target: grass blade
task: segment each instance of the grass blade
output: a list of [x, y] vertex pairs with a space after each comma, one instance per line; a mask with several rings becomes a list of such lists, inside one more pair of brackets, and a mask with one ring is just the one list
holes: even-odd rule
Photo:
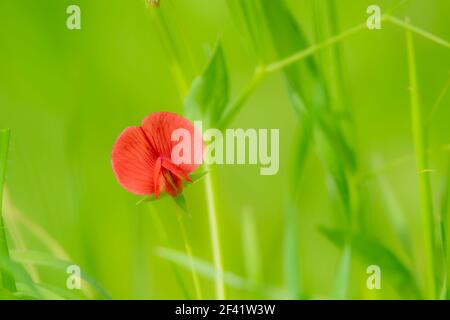
[[178, 196], [172, 198], [177, 206], [185, 213], [188, 215], [190, 215], [187, 204], [186, 200], [183, 194], [179, 194]]
[[[10, 131], [6, 129], [7, 130], [0, 130], [0, 255], [5, 257], [7, 260], [9, 257], [9, 252], [6, 234], [6, 228], [4, 224], [3, 215], [3, 194], [6, 171], [7, 162], [10, 137]], [[5, 270], [3, 268], [1, 273], [0, 271], [3, 286], [13, 293], [16, 289], [14, 277]]]
[[[34, 265], [48, 267], [66, 273], [67, 267], [74, 264], [74, 263], [62, 260], [49, 254], [41, 252], [31, 251], [11, 251], [11, 256], [13, 260], [18, 263], [30, 263]], [[95, 280], [88, 274], [84, 270], [81, 274], [81, 278], [89, 285], [99, 293], [101, 297], [108, 300], [112, 299], [111, 295]]]
[[219, 300], [225, 300], [225, 284], [221, 250], [220, 241], [218, 218], [215, 200], [216, 196], [215, 193], [213, 172], [209, 172], [211, 173], [206, 176], [205, 186], [205, 190], [207, 201], [209, 226], [214, 260], [215, 272], [215, 284], [216, 298]]
[[222, 117], [229, 100], [229, 86], [228, 71], [226, 66], [224, 53], [220, 42], [218, 42], [211, 57], [208, 62], [202, 74], [193, 81], [184, 105], [185, 115], [192, 120], [203, 120], [205, 127], [217, 126]]
[[441, 90], [437, 99], [430, 113], [429, 118], [427, 125], [429, 127], [434, 117], [439, 110], [447, 93], [450, 88], [450, 73], [448, 79]]
[[[407, 297], [416, 299], [421, 297], [417, 283], [409, 267], [401, 260], [388, 248], [376, 240], [361, 234], [351, 234], [352, 251], [355, 257], [365, 266], [376, 263], [381, 269], [387, 281], [383, 282], [391, 284]], [[348, 233], [342, 230], [320, 227], [319, 230], [326, 238], [339, 248], [343, 249], [348, 241]]]
[[254, 213], [251, 208], [244, 208], [242, 215], [242, 229], [241, 233], [242, 235], [244, 263], [247, 275], [250, 280], [255, 284], [259, 284], [262, 278], [261, 261], [259, 243], [257, 234], [257, 230]]
[[[29, 275], [22, 266], [4, 255], [0, 255], [0, 271], [9, 274], [14, 277], [15, 281], [27, 284], [32, 290], [34, 294], [39, 295], [38, 291], [37, 291], [34, 283]], [[17, 286], [12, 294], [15, 294], [17, 290]]]
[[346, 242], [343, 248], [343, 252], [340, 259], [337, 269], [336, 276], [333, 288], [331, 295], [334, 299], [341, 300], [346, 299], [348, 292], [348, 287], [350, 278], [351, 264], [351, 244], [348, 242]]
[[299, 253], [298, 235], [297, 218], [297, 211], [291, 202], [285, 209], [284, 236], [284, 252], [283, 256], [284, 262], [284, 269], [285, 281], [288, 291], [289, 299], [299, 299], [302, 297], [301, 272]]
[[406, 33], [407, 52], [409, 75], [409, 82], [412, 126], [413, 134], [413, 139], [415, 148], [417, 169], [419, 184], [420, 205], [421, 211], [423, 232], [425, 265], [425, 277], [426, 297], [432, 299], [436, 299], [435, 257], [434, 253], [435, 249], [435, 222], [433, 212], [432, 192], [431, 183], [429, 175], [429, 163], [427, 151], [428, 146], [425, 128], [424, 115], [420, 100], [418, 89], [416, 66], [414, 45], [411, 31], [407, 28]]
[[45, 284], [35, 284], [31, 289], [29, 285], [23, 283], [18, 283], [18, 291], [15, 295], [20, 298], [30, 299], [44, 300], [42, 299], [49, 300], [81, 300], [81, 297], [75, 294], [68, 290]]
[[[225, 283], [231, 288], [246, 291], [250, 291], [263, 292], [267, 297], [274, 298], [281, 298], [284, 294], [283, 290], [276, 288], [269, 288], [261, 286], [256, 286], [253, 282], [233, 273], [225, 271], [223, 274]], [[156, 254], [162, 258], [177, 264], [187, 269], [191, 269], [191, 259], [185, 254], [176, 250], [161, 247], [156, 250]], [[216, 268], [211, 264], [201, 259], [193, 257], [193, 264], [197, 273], [212, 280], [216, 279]]]
[[266, 44], [266, 27], [261, 8], [260, 0], [227, 0], [227, 5], [238, 28], [241, 35], [245, 35], [243, 39], [247, 40], [248, 39], [259, 63], [265, 60], [265, 57], [267, 53]]
[[[197, 299], [200, 300], [202, 299], [202, 293], [198, 277], [193, 264], [193, 255], [192, 250], [188, 236], [186, 230], [183, 219], [184, 217], [178, 212], [176, 213], [182, 236], [185, 245], [185, 249], [188, 256], [190, 260], [191, 273], [193, 280], [194, 286], [196, 293]], [[182, 209], [185, 213], [190, 214], [187, 208], [185, 199], [182, 195], [177, 196], [179, 197], [174, 198], [175, 202], [179, 201], [183, 202], [179, 206], [185, 208]], [[176, 200], [180, 198], [180, 196], [182, 200]]]
[[[175, 279], [184, 296], [185, 299], [190, 300], [191, 296], [188, 289], [186, 284], [181, 275], [177, 266], [174, 262], [170, 261], [169, 263], [172, 270], [174, 274]], [[170, 239], [167, 234], [160, 218], [157, 212], [152, 212], [151, 215], [152, 218], [156, 227], [158, 233], [163, 242], [164, 246], [171, 246], [171, 242]]]
[[303, 113], [302, 121], [298, 126], [297, 140], [295, 146], [295, 150], [291, 155], [292, 160], [290, 166], [290, 187], [288, 191], [288, 200], [285, 206], [284, 233], [284, 253], [283, 257], [284, 261], [285, 283], [288, 288], [288, 294], [291, 299], [301, 299], [304, 295], [302, 284], [303, 279], [301, 278], [302, 272], [299, 255], [300, 246], [298, 236], [299, 232], [298, 228], [297, 203], [299, 196], [301, 178], [302, 178], [305, 165], [310, 149], [313, 127], [309, 117], [306, 112], [302, 111]]
[[449, 156], [448, 166], [441, 198], [440, 201], [440, 218], [439, 220], [440, 232], [442, 243], [443, 269], [443, 277], [444, 283], [442, 287], [442, 296], [450, 300], [450, 293], [448, 289], [448, 285], [450, 285], [450, 272], [448, 269], [450, 265], [450, 215], [449, 211], [450, 199], [450, 158]]
[[377, 181], [379, 185], [379, 189], [381, 193], [381, 197], [385, 200], [383, 202], [386, 207], [386, 215], [389, 220], [389, 224], [393, 227], [397, 238], [398, 238], [402, 248], [406, 253], [410, 257], [412, 257], [412, 251], [411, 238], [408, 232], [406, 223], [405, 218], [405, 214], [396, 196], [394, 191], [384, 177], [380, 176], [377, 176]]

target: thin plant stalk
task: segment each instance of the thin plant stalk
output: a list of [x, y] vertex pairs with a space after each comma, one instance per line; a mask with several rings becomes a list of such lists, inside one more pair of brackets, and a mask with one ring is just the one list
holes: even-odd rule
[[[6, 173], [6, 166], [7, 162], [9, 145], [10, 137], [10, 131], [7, 129], [0, 131], [0, 255], [10, 259], [10, 257], [7, 240], [5, 228], [2, 211], [3, 205], [3, 190]], [[4, 270], [0, 270], [2, 281], [3, 286], [7, 289], [12, 292], [16, 292], [16, 286], [15, 281], [13, 276]]]
[[246, 86], [242, 92], [232, 104], [228, 112], [224, 116], [219, 126], [220, 128], [224, 128], [227, 124], [231, 122], [233, 118], [237, 115], [248, 99], [255, 90], [266, 76], [266, 69], [261, 66], [256, 68], [254, 73], [251, 79]]
[[[170, 65], [173, 76], [176, 82], [181, 100], [183, 100], [185, 97], [189, 88], [188, 83], [190, 82], [191, 76], [196, 70], [193, 60], [191, 51], [187, 44], [183, 33], [179, 30], [178, 25], [170, 15], [170, 10], [166, 10], [163, 8], [152, 8], [151, 11], [154, 17], [155, 26], [162, 43], [169, 58]], [[181, 35], [181, 37], [177, 37], [174, 35]]]
[[214, 264], [215, 270], [215, 284], [216, 298], [219, 300], [225, 300], [225, 294], [224, 275], [220, 245], [220, 241], [216, 207], [215, 202], [214, 185], [213, 174], [213, 170], [211, 170], [211, 167], [207, 167], [208, 173], [205, 178], [205, 188], [207, 199], [209, 226], [210, 230], [213, 253]]
[[[271, 74], [283, 69], [312, 55], [321, 50], [340, 42], [348, 37], [366, 29], [366, 22], [365, 22], [331, 37], [324, 41], [313, 45], [308, 48], [299, 51], [281, 60], [271, 63], [266, 66], [258, 66], [250, 80], [238, 97], [231, 105], [220, 126], [224, 127], [233, 120], [245, 103], [264, 78]], [[440, 38], [429, 32], [421, 29], [409, 23], [406, 23], [392, 16], [386, 15], [381, 16], [381, 22], [385, 21], [389, 21], [398, 26], [406, 30], [409, 30], [436, 43], [444, 46], [450, 49], [450, 43], [444, 39]]]
[[387, 19], [394, 24], [403, 28], [406, 30], [413, 32], [422, 36], [432, 41], [445, 47], [450, 49], [450, 42], [447, 41], [429, 32], [415, 26], [411, 24], [407, 21], [403, 21], [393, 16], [386, 16]]
[[178, 212], [177, 210], [177, 218], [181, 231], [185, 247], [186, 252], [190, 260], [190, 267], [197, 299], [200, 300], [202, 299], [202, 294], [200, 285], [197, 273], [195, 269], [192, 250], [187, 234], [182, 215], [179, 210]]
[[[282, 69], [290, 65], [306, 58], [314, 54], [319, 50], [326, 48], [339, 42], [360, 31], [367, 29], [366, 21], [337, 35], [331, 37], [323, 41], [313, 45], [296, 53], [295, 53], [288, 57], [273, 63], [269, 64], [266, 69], [268, 73], [272, 73]], [[387, 16], [382, 16], [381, 21], [387, 20]]]
[[[267, 76], [281, 70], [314, 54], [319, 51], [347, 38], [352, 35], [358, 33], [366, 28], [366, 23], [363, 23], [345, 31], [322, 42], [313, 45], [296, 53], [278, 61], [271, 63], [266, 66], [258, 66], [250, 80], [236, 100], [232, 103], [221, 124], [221, 127], [224, 127], [233, 120], [234, 116], [238, 113], [252, 93]], [[382, 20], [386, 20], [388, 18], [383, 15]]]
[[426, 296], [430, 299], [436, 299], [435, 261], [434, 247], [435, 235], [435, 227], [433, 213], [432, 192], [431, 183], [429, 175], [429, 164], [427, 152], [427, 143], [423, 110], [421, 104], [418, 90], [416, 66], [414, 46], [411, 30], [407, 29], [406, 34], [409, 72], [411, 115], [413, 135], [416, 157], [417, 168], [419, 177], [419, 187], [420, 201], [425, 253], [425, 262]]
[[442, 244], [444, 256], [444, 271], [445, 275], [444, 282], [444, 291], [446, 299], [450, 299], [450, 292], [449, 288], [450, 284], [450, 269], [449, 271], [450, 263], [450, 215], [449, 211], [450, 199], [450, 154], [449, 154], [447, 170], [446, 180], [441, 203], [441, 212], [440, 216], [441, 222], [441, 234], [443, 242]]
[[439, 109], [442, 105], [442, 103], [447, 93], [450, 88], [450, 74], [449, 72], [449, 77], [441, 91], [430, 113], [429, 120], [427, 125], [430, 126], [433, 119], [435, 115], [438, 111]]
[[[158, 212], [154, 212], [153, 211], [151, 215], [153, 219], [161, 238], [163, 242], [163, 245], [167, 247], [172, 247], [171, 242], [166, 232], [162, 222], [157, 213]], [[173, 271], [176, 280], [185, 298], [186, 299], [190, 300], [192, 298], [191, 297], [187, 288], [178, 269], [174, 262], [170, 262], [170, 265]]]

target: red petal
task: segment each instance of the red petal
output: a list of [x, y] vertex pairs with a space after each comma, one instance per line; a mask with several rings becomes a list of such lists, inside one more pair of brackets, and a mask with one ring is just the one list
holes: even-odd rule
[[[203, 150], [203, 141], [201, 137], [201, 132], [196, 128], [192, 122], [176, 114], [167, 112], [157, 112], [159, 113], [154, 113], [145, 118], [142, 124], [145, 133], [156, 152], [164, 159], [171, 159], [172, 149], [180, 142], [171, 140], [172, 131], [183, 128], [189, 131], [191, 138], [191, 162], [179, 164], [178, 166], [183, 172], [188, 173], [196, 170], [201, 163], [195, 163], [196, 156], [201, 162]], [[195, 147], [195, 137], [199, 137], [199, 146]]]
[[[164, 112], [152, 114], [145, 119], [141, 127], [129, 127], [118, 138], [114, 146], [112, 156], [112, 166], [117, 179], [122, 186], [130, 192], [140, 195], [147, 195], [154, 194], [157, 198], [162, 190], [174, 196], [182, 191], [183, 179], [191, 181], [188, 174], [198, 168], [202, 159], [203, 143], [201, 133], [191, 122], [176, 114]], [[177, 165], [171, 159], [173, 149], [180, 141], [171, 141], [172, 133], [178, 129], [186, 129], [190, 136], [191, 159], [184, 163]], [[184, 148], [180, 151], [185, 152]]]
[[158, 157], [153, 170], [153, 181], [155, 197], [158, 198], [159, 194], [161, 190], [161, 183], [162, 185], [161, 176], [161, 157]]
[[129, 192], [139, 195], [146, 195], [154, 193], [155, 190], [154, 185], [154, 171], [158, 155], [149, 143], [147, 138], [141, 127], [129, 127], [123, 131], [115, 143], [112, 154], [112, 166], [116, 177], [120, 184]]

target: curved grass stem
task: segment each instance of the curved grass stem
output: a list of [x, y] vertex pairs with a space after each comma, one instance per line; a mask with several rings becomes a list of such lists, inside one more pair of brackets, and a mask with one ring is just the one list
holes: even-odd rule
[[[366, 28], [366, 22], [345, 31], [322, 42], [315, 44], [281, 60], [271, 63], [266, 66], [258, 66], [255, 71], [252, 77], [241, 93], [229, 108], [229, 110], [225, 115], [221, 123], [221, 129], [233, 120], [248, 99], [261, 82], [269, 75], [281, 70], [314, 54], [320, 50], [328, 47]], [[381, 20], [385, 20], [388, 18], [384, 15]]]
[[[242, 108], [245, 103], [264, 78], [270, 74], [281, 70], [314, 54], [318, 51], [326, 48], [340, 42], [348, 37], [366, 29], [367, 27], [366, 22], [364, 22], [314, 45], [299, 51], [281, 60], [271, 63], [266, 66], [260, 66], [256, 68], [253, 76], [238, 97], [233, 103], [224, 117], [220, 127], [223, 127], [230, 123]], [[402, 28], [416, 33], [432, 41], [445, 47], [450, 48], [450, 42], [447, 41], [429, 32], [415, 26], [408, 22], [404, 22], [397, 18], [386, 14], [381, 17], [381, 21], [388, 21]]]
[[223, 118], [219, 126], [220, 128], [224, 128], [228, 124], [230, 123], [242, 108], [245, 103], [261, 82], [265, 78], [266, 74], [266, 69], [263, 67], [257, 67], [252, 77], [241, 93], [237, 98], [232, 104], [228, 111]]
[[[152, 212], [151, 217], [153, 218], [154, 222], [164, 246], [168, 247], [172, 247], [171, 241], [166, 232], [162, 222], [160, 218], [157, 213], [158, 212]], [[191, 296], [187, 288], [186, 284], [185, 284], [179, 271], [177, 266], [172, 262], [170, 262], [170, 265], [174, 274], [176, 280], [184, 296], [184, 298], [190, 300]]]
[[202, 294], [200, 285], [197, 273], [195, 269], [192, 250], [187, 234], [182, 215], [178, 210], [177, 212], [177, 218], [181, 231], [185, 247], [185, 249], [190, 261], [190, 267], [197, 299], [200, 300], [202, 299]]
[[425, 277], [426, 297], [430, 299], [436, 299], [435, 259], [435, 221], [433, 211], [432, 189], [429, 174], [429, 164], [427, 151], [427, 143], [425, 125], [422, 107], [421, 107], [417, 81], [415, 54], [411, 30], [407, 29], [406, 34], [407, 50], [409, 74], [410, 90], [411, 115], [413, 135], [416, 157], [417, 169], [419, 177], [419, 190], [424, 242], [425, 258]]
[[447, 41], [429, 32], [422, 29], [411, 24], [407, 21], [403, 21], [393, 16], [385, 16], [388, 20], [396, 25], [413, 32], [419, 35], [445, 47], [450, 49], [450, 42]]
[[216, 298], [219, 300], [225, 300], [225, 294], [224, 275], [220, 245], [220, 241], [217, 217], [217, 213], [215, 204], [214, 183], [212, 175], [213, 175], [213, 171], [210, 166], [208, 169], [207, 167], [208, 173], [205, 178], [205, 188], [207, 200], [209, 223], [213, 253], [215, 273], [215, 284]]

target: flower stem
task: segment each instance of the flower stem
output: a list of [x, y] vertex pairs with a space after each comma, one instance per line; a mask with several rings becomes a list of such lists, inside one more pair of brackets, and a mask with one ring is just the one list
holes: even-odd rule
[[426, 295], [429, 299], [436, 299], [435, 261], [434, 247], [435, 235], [435, 221], [433, 215], [433, 208], [431, 183], [429, 175], [429, 164], [427, 152], [427, 143], [423, 111], [420, 102], [417, 81], [416, 65], [414, 48], [411, 30], [406, 29], [406, 34], [409, 74], [410, 90], [411, 116], [414, 142], [415, 148], [417, 167], [419, 178], [419, 188], [424, 242], [425, 256], [425, 263]]
[[[10, 137], [10, 132], [7, 128], [6, 130], [0, 130], [0, 255], [8, 259], [10, 258], [3, 217], [2, 213], [3, 197], [3, 189], [5, 178], [6, 172], [6, 168], [9, 145]], [[16, 288], [15, 281], [12, 275], [5, 271], [0, 270], [2, 281], [3, 286], [11, 292], [15, 292]]]
[[190, 261], [190, 266], [196, 294], [198, 300], [202, 300], [202, 294], [198, 276], [195, 270], [192, 251], [190, 243], [187, 234], [186, 230], [181, 213], [177, 210], [177, 218], [181, 231], [185, 246], [185, 249]]
[[[167, 248], [171, 248], [173, 247], [169, 237], [168, 236], [163, 224], [157, 212], [152, 212], [151, 216], [158, 231], [165, 247]], [[174, 262], [170, 261], [170, 265], [174, 274], [176, 280], [185, 298], [185, 299], [189, 300], [191, 299], [191, 295], [190, 295], [186, 285], [183, 280], [181, 275], [176, 264]]]
[[205, 178], [205, 188], [207, 199], [209, 221], [209, 225], [213, 250], [214, 263], [215, 271], [215, 284], [216, 298], [219, 300], [225, 300], [224, 274], [223, 269], [221, 252], [220, 247], [219, 233], [217, 219], [217, 215], [215, 203], [215, 199], [213, 184], [214, 186], [213, 175], [213, 170], [211, 170], [211, 167], [207, 167], [208, 173]]

